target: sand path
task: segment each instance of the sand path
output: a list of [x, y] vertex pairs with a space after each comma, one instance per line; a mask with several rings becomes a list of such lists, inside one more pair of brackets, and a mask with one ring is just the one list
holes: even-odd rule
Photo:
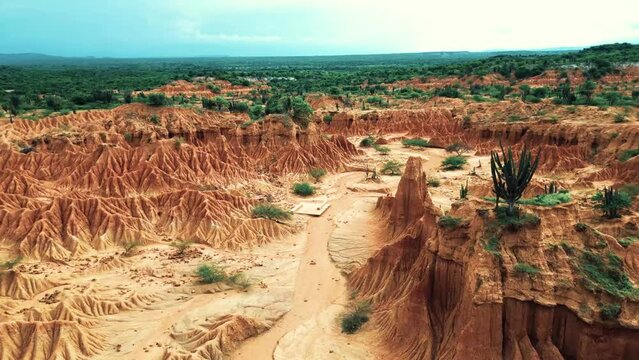
[[333, 304], [346, 304], [348, 300], [346, 280], [330, 259], [327, 246], [331, 234], [335, 226], [333, 220], [336, 215], [349, 209], [352, 204], [351, 196], [345, 196], [348, 191], [346, 185], [362, 178], [362, 173], [352, 173], [339, 178], [336, 182], [337, 191], [330, 202], [331, 206], [323, 216], [309, 218], [307, 233], [308, 238], [305, 249], [302, 254], [296, 282], [292, 309], [286, 315], [264, 334], [246, 341], [241, 347], [232, 354], [231, 358], [241, 360], [272, 359], [274, 350], [281, 338], [314, 317]]

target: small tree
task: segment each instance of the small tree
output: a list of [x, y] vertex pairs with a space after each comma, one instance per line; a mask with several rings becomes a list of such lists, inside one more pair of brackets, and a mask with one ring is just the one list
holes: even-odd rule
[[401, 175], [401, 171], [400, 166], [401, 168], [401, 163], [395, 160], [390, 160], [385, 163], [381, 170], [382, 175], [383, 174], [390, 175]]
[[315, 181], [315, 183], [318, 183], [321, 179], [321, 178], [327, 174], [326, 170], [322, 168], [314, 168], [310, 170], [309, 174]]
[[496, 196], [496, 208], [498, 208], [500, 198], [504, 199], [508, 205], [507, 214], [510, 216], [516, 215], [517, 210], [516, 203], [521, 197], [532, 178], [537, 168], [540, 158], [540, 151], [533, 161], [531, 151], [528, 151], [526, 146], [522, 149], [518, 163], [513, 157], [513, 153], [511, 148], [509, 148], [507, 154], [502, 145], [501, 147], [502, 157], [500, 158], [499, 153], [495, 151], [491, 151], [491, 170], [493, 182], [493, 191]]
[[454, 155], [456, 156], [450, 156], [446, 158], [442, 161], [442, 165], [445, 170], [451, 170], [460, 169], [464, 166], [463, 165], [467, 164], [467, 160], [465, 157], [458, 155]]
[[167, 104], [167, 100], [165, 95], [162, 93], [153, 93], [148, 96], [148, 104], [151, 106], [159, 107]]
[[597, 192], [592, 199], [598, 203], [595, 208], [602, 210], [607, 218], [616, 218], [620, 217], [618, 211], [630, 207], [631, 203], [631, 198], [627, 193], [618, 191], [617, 189], [609, 188], [604, 187], [603, 192]]
[[465, 144], [457, 142], [447, 145], [446, 150], [448, 152], [453, 152], [457, 154], [458, 155], [462, 155], [466, 152], [470, 150], [469, 146]]

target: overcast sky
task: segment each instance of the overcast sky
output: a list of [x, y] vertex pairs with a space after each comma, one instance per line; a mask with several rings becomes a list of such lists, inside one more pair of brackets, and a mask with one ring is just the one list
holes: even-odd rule
[[537, 49], [564, 47], [580, 47], [613, 42], [639, 43], [639, 0], [537, 0], [533, 1], [475, 0], [229, 0], [0, 0], [0, 53], [33, 52], [69, 56], [146, 57], [232, 55], [316, 55], [466, 50]]

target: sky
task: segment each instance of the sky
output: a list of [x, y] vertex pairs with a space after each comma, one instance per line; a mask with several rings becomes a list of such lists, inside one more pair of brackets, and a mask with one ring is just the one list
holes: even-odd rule
[[0, 53], [39, 53], [64, 56], [139, 57], [244, 56], [321, 55], [445, 51], [464, 51], [544, 49], [566, 47], [574, 48], [614, 42], [639, 43], [639, 0], [537, 0], [533, 1], [477, 0], [204, 0], [0, 0]]

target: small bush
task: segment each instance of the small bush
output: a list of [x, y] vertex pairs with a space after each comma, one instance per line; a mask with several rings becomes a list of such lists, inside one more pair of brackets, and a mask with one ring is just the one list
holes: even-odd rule
[[586, 232], [588, 229], [589, 228], [587, 224], [579, 222], [574, 225], [576, 231], [581, 232]]
[[466, 152], [470, 150], [469, 146], [465, 144], [456, 142], [451, 144], [446, 147], [446, 151], [449, 152], [453, 152], [458, 154], [456, 155], [461, 155]]
[[252, 209], [251, 214], [253, 218], [263, 218], [273, 220], [287, 220], [291, 218], [291, 213], [275, 205], [271, 204], [259, 204]]
[[636, 197], [639, 193], [639, 184], [635, 183], [629, 183], [631, 184], [626, 184], [622, 185], [619, 189], [619, 191], [627, 194], [632, 198]]
[[227, 276], [223, 270], [218, 267], [214, 265], [207, 265], [203, 264], [198, 267], [196, 273], [202, 283], [207, 284], [217, 283], [226, 280]]
[[130, 242], [126, 242], [122, 245], [124, 250], [123, 256], [130, 256], [133, 252], [140, 244], [138, 241], [132, 241]]
[[624, 151], [618, 156], [618, 160], [622, 162], [628, 161], [629, 160], [634, 157], [639, 155], [639, 149], [630, 149]]
[[425, 147], [429, 147], [430, 145], [429, 141], [421, 138], [414, 138], [410, 139], [406, 139], [402, 140], [402, 144], [405, 146]]
[[152, 116], [151, 114], [150, 120], [153, 124], [158, 125], [160, 124], [160, 119], [158, 115], [154, 114]]
[[185, 254], [186, 250], [191, 247], [192, 243], [187, 241], [186, 241], [181, 240], [173, 242], [169, 244], [176, 249], [176, 254], [181, 256]]
[[251, 285], [251, 283], [247, 277], [242, 273], [238, 273], [228, 277], [227, 282], [231, 285], [235, 285], [233, 286], [238, 287], [243, 290], [247, 290]]
[[8, 270], [12, 269], [22, 261], [22, 257], [19, 256], [15, 258], [10, 260], [5, 261], [1, 263], [0, 264], [0, 270]]
[[454, 155], [456, 156], [450, 156], [446, 158], [442, 161], [442, 165], [445, 171], [446, 170], [451, 170], [460, 169], [464, 166], [463, 165], [467, 164], [467, 160], [465, 157], [458, 155]]
[[390, 153], [391, 149], [389, 147], [383, 146], [381, 146], [376, 144], [372, 146], [374, 147], [373, 148], [380, 153], [385, 155], [386, 154]]
[[371, 311], [371, 306], [370, 302], [366, 301], [359, 302], [350, 309], [347, 313], [343, 315], [341, 322], [341, 326], [342, 332], [349, 334], [353, 334], [359, 330], [364, 323], [368, 322]]
[[401, 175], [401, 163], [395, 160], [391, 160], [386, 162], [383, 166], [381, 170], [381, 173], [387, 175]]
[[432, 187], [437, 187], [441, 186], [441, 181], [439, 178], [435, 177], [429, 177], [427, 181], [428, 185]]
[[441, 227], [449, 229], [453, 229], [458, 227], [462, 224], [462, 220], [461, 218], [448, 215], [443, 215], [438, 221], [438, 225]]
[[616, 115], [615, 113], [614, 122], [617, 123], [624, 123], [628, 121], [625, 115], [621, 113], [617, 113]]
[[525, 263], [520, 263], [518, 262], [513, 268], [514, 272], [518, 274], [526, 274], [532, 277], [535, 277], [540, 271], [538, 268], [532, 265]]
[[627, 248], [628, 247], [634, 243], [639, 241], [639, 238], [637, 237], [627, 237], [618, 240], [618, 243], [625, 248]]
[[621, 305], [617, 303], [611, 303], [609, 304], [600, 304], [599, 306], [601, 319], [605, 321], [610, 321], [618, 319], [619, 316], [621, 312]]
[[499, 225], [506, 229], [510, 231], [517, 231], [524, 227], [529, 226], [535, 226], [539, 225], [541, 221], [540, 218], [533, 214], [527, 213], [521, 213], [514, 215], [509, 215], [506, 207], [499, 207], [497, 210], [497, 220]]
[[167, 104], [167, 99], [165, 95], [161, 93], [156, 93], [148, 95], [148, 104], [151, 106], [160, 107], [158, 106], [163, 106]]
[[323, 122], [327, 124], [330, 124], [332, 122], [333, 118], [333, 116], [329, 114], [326, 114], [323, 118]]
[[179, 136], [173, 138], [174, 142], [174, 147], [175, 145], [176, 150], [181, 148], [181, 145], [185, 143], [185, 139], [183, 137]]
[[599, 191], [592, 197], [592, 200], [596, 202], [595, 208], [602, 210], [605, 216], [610, 219], [620, 217], [619, 211], [631, 206], [632, 200], [630, 196], [625, 192], [609, 188], [604, 188], [603, 193]]
[[309, 171], [309, 175], [314, 179], [316, 183], [320, 181], [322, 177], [326, 175], [327, 171], [325, 169], [321, 168], [314, 168]]
[[370, 135], [365, 138], [361, 140], [359, 146], [362, 147], [370, 147], [374, 145], [375, 143], [375, 139], [371, 136]]
[[315, 194], [315, 188], [308, 183], [295, 183], [293, 187], [293, 192], [298, 195], [303, 196], [309, 196]]

